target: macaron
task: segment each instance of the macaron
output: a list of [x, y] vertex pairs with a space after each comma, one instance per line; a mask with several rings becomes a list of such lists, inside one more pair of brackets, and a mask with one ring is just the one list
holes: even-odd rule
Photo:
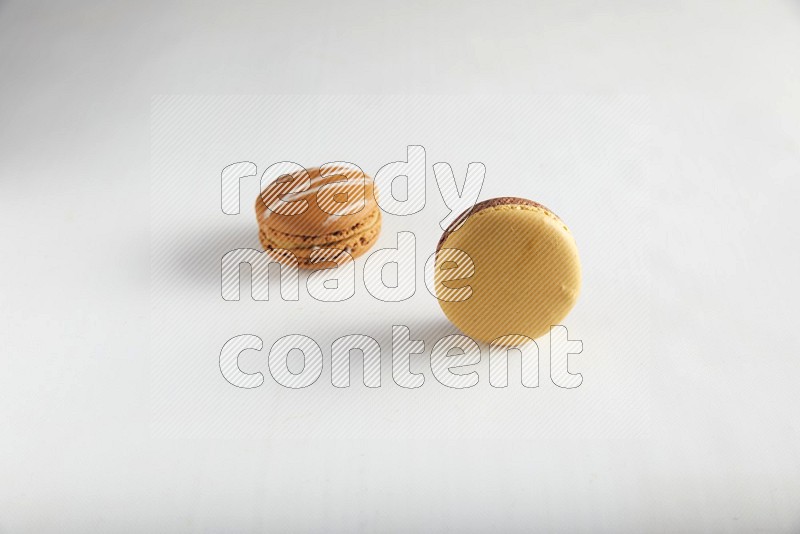
[[[477, 340], [505, 344], [515, 343], [522, 336], [535, 339], [548, 332], [553, 325], [559, 325], [576, 303], [581, 289], [581, 268], [576, 243], [570, 231], [560, 218], [543, 205], [527, 199], [514, 197], [500, 197], [481, 202], [457, 217], [440, 238], [437, 248], [435, 278], [440, 306], [450, 321], [464, 333]], [[470, 258], [473, 267], [466, 266]]]
[[266, 186], [257, 199], [255, 208], [260, 242], [266, 251], [287, 262], [296, 257], [299, 268], [314, 269], [328, 267], [331, 261], [338, 263], [360, 256], [376, 242], [381, 228], [381, 213], [376, 200], [376, 191], [373, 180], [357, 167], [343, 164], [329, 164], [324, 166], [282, 176]]

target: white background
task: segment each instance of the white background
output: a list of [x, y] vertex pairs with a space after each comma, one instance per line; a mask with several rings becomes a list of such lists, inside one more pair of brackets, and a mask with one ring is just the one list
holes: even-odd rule
[[[800, 7], [788, 2], [541, 3], [504, 5], [407, 3], [381, 8], [365, 4], [133, 4], [122, 6], [33, 2], [0, 4], [0, 197], [3, 209], [0, 320], [3, 372], [0, 377], [0, 531], [264, 531], [542, 530], [547, 531], [797, 531], [800, 527], [800, 398], [795, 275], [798, 267], [796, 202], [800, 191], [800, 66]], [[152, 94], [396, 94], [643, 95], [649, 103], [647, 266], [650, 288], [642, 299], [652, 327], [640, 354], [649, 380], [630, 432], [559, 433], [554, 421], [544, 437], [518, 430], [489, 436], [444, 430], [426, 439], [418, 435], [350, 438], [297, 433], [221, 437], [220, 428], [204, 436], [154, 429], [151, 329], [152, 246], [150, 140]], [[573, 226], [575, 192], [551, 188], [545, 200]], [[453, 405], [429, 375], [422, 390], [434, 410]], [[467, 161], [436, 142], [431, 157], [463, 171]], [[574, 320], [595, 328], [589, 310], [606, 302], [580, 301]], [[381, 164], [402, 157], [400, 141], [369, 157]], [[586, 365], [598, 366], [608, 352], [592, 350], [590, 335], [584, 338]], [[242, 150], [263, 169], [274, 157]], [[612, 404], [621, 390], [611, 388], [596, 398]], [[466, 391], [470, 404], [491, 389]], [[390, 385], [376, 393], [402, 399]], [[626, 184], [610, 181], [608, 192], [626, 190]], [[235, 320], [244, 332], [270, 336]], [[268, 403], [270, 393], [263, 389], [255, 405]], [[552, 396], [545, 383], [531, 395]]]

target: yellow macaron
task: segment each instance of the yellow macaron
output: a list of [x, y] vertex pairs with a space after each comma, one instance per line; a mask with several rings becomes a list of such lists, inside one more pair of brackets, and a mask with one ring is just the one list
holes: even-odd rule
[[[551, 326], [560, 324], [576, 303], [581, 287], [581, 270], [578, 252], [574, 238], [563, 222], [550, 209], [530, 200], [513, 197], [500, 197], [480, 202], [456, 219], [444, 233], [437, 247], [435, 279], [440, 304], [447, 317], [466, 335], [489, 343], [505, 336], [525, 336], [534, 340], [548, 332]], [[452, 268], [467, 273], [469, 277], [453, 280]], [[468, 298], [451, 298], [454, 289], [462, 289], [455, 294], [464, 295], [469, 285]], [[465, 270], [464, 264], [470, 260], [474, 269]]]

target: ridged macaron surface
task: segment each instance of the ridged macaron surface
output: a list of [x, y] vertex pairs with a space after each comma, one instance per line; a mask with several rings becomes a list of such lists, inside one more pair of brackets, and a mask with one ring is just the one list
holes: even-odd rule
[[[534, 339], [548, 332], [551, 326], [560, 324], [576, 303], [581, 287], [581, 267], [575, 240], [563, 222], [551, 211], [540, 204], [523, 198], [502, 197], [481, 202], [457, 219], [443, 235], [437, 248], [436, 275], [438, 279], [449, 269], [457, 266], [448, 259], [454, 257], [451, 249], [456, 249], [468, 255], [474, 267], [470, 277], [437, 284], [440, 305], [448, 318], [467, 335], [481, 341], [490, 342], [504, 336], [522, 335]], [[471, 287], [471, 294], [464, 300], [442, 300], [448, 289]]]
[[[376, 192], [372, 178], [363, 173], [358, 167], [339, 164], [330, 164], [318, 168], [314, 168], [281, 177], [266, 186], [256, 201], [256, 215], [259, 226], [259, 238], [266, 251], [277, 251], [280, 256], [289, 257], [289, 252], [297, 258], [300, 268], [314, 268], [316, 262], [314, 256], [320, 249], [336, 249], [347, 252], [352, 258], [361, 255], [373, 245], [379, 235], [381, 226], [381, 213], [376, 201]], [[326, 257], [333, 260], [338, 256], [327, 253]]]

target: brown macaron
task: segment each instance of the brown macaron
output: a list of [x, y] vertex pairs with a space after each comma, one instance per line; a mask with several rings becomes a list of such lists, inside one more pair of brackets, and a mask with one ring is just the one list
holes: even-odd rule
[[299, 268], [313, 269], [329, 267], [331, 261], [339, 263], [359, 256], [368, 250], [377, 240], [381, 226], [381, 212], [376, 200], [377, 193], [373, 180], [356, 166], [340, 163], [334, 163], [282, 176], [270, 183], [260, 194], [255, 207], [259, 231], [259, 238], [265, 250], [291, 262], [292, 257], [297, 258]]

